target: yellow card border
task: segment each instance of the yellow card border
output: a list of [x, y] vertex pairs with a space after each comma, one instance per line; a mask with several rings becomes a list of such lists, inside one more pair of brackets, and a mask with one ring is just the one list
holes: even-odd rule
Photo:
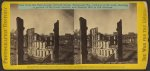
[[137, 54], [138, 56], [138, 60], [137, 64], [83, 64], [65, 65], [35, 65], [37, 64], [31, 65], [10, 65], [10, 4], [37, 4], [43, 3], [47, 4], [56, 3], [107, 3], [103, 1], [98, 2], [90, 1], [83, 1], [77, 2], [71, 1], [67, 2], [65, 1], [57, 2], [53, 1], [49, 2], [38, 2], [33, 1], [21, 2], [16, 2], [6, 1], [2, 3], [2, 22], [1, 26], [2, 30], [1, 29], [2, 34], [1, 39], [2, 37], [2, 61], [4, 69], [11, 70], [19, 69], [20, 70], [27, 69], [31, 70], [30, 69], [34, 70], [35, 69], [42, 69], [47, 70], [49, 69], [54, 70], [71, 69], [75, 70], [79, 69], [81, 70], [86, 69], [90, 70], [90, 69], [94, 70], [93, 69], [97, 70], [100, 69], [145, 69], [147, 64], [148, 58], [148, 48], [149, 50], [148, 41], [148, 14], [147, 5], [145, 1], [127, 1], [117, 2], [109, 1], [107, 2], [114, 3], [136, 3], [137, 5], [137, 21], [138, 41], [138, 50]]

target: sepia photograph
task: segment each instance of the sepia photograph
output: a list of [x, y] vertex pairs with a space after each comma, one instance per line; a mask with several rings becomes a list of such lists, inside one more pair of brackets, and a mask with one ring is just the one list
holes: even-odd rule
[[117, 9], [101, 10], [98, 9], [94, 10], [74, 10], [74, 38], [74, 44], [75, 58], [75, 63], [80, 64], [80, 63], [91, 64], [133, 64], [137, 63], [137, 17], [136, 4], [132, 3], [131, 2], [128, 9], [124, 9], [116, 10]]
[[27, 10], [20, 10], [18, 9], [18, 5], [11, 5], [11, 64], [73, 64], [74, 62], [73, 54], [74, 50], [73, 43], [73, 39], [74, 21], [74, 11], [72, 10], [40, 10], [35, 9]]
[[18, 4], [11, 4], [10, 9], [10, 44], [10, 64], [13, 65], [43, 64], [47, 65], [48, 64], [137, 64], [138, 61], [137, 52], [137, 7], [136, 3], [129, 3], [128, 5], [128, 9], [20, 9], [18, 8]]

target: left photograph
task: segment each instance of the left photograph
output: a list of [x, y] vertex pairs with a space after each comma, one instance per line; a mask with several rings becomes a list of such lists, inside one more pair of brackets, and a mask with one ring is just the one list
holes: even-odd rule
[[10, 43], [10, 63], [11, 65], [32, 64], [73, 64], [74, 62], [74, 48], [73, 44], [74, 36], [73, 38], [74, 24], [74, 10], [64, 10], [42, 9], [20, 9], [17, 4], [11, 4], [10, 9], [10, 23], [11, 21], [10, 30], [11, 31], [10, 34], [11, 37], [10, 41], [11, 45]]

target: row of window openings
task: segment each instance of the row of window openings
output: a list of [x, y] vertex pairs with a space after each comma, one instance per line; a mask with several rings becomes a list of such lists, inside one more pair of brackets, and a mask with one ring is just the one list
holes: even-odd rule
[[[46, 53], [47, 51], [36, 51], [36, 56], [40, 56], [41, 53], [41, 57], [44, 57], [45, 54], [46, 57], [46, 55], [50, 55], [51, 51], [48, 51], [48, 54]], [[43, 54], [44, 54], [44, 55], [43, 55]]]
[[[109, 46], [110, 44], [111, 43], [105, 44], [107, 43], [103, 44], [103, 42], [99, 43], [101, 42], [94, 42], [92, 43], [93, 45], [91, 46], [97, 47], [101, 46], [101, 47], [105, 46]], [[116, 44], [116, 42], [113, 42], [113, 44]]]
[[[35, 38], [31, 36], [27, 38], [31, 40], [28, 41], [31, 41], [36, 40], [36, 36]], [[50, 36], [50, 40], [53, 40], [52, 36], [51, 38]]]
[[[107, 52], [109, 57], [111, 55], [111, 51], [109, 50], [100, 50], [99, 53], [99, 55], [107, 56]], [[112, 51], [112, 55], [114, 53], [113, 49]], [[95, 52], [97, 51], [96, 49]]]
[[[33, 46], [36, 47], [46, 47], [47, 43], [43, 44], [44, 43], [34, 43]], [[50, 41], [50, 45], [53, 45], [52, 41], [51, 43]]]
[[109, 42], [107, 45], [106, 43], [104, 44], [103, 42], [99, 43], [101, 42], [93, 42], [93, 45], [91, 46], [97, 47], [102, 46], [100, 47], [105, 47], [103, 46], [108, 47], [109, 46]]
[[[92, 40], [98, 40], [103, 39], [99, 37], [101, 36], [92, 36]], [[113, 36], [114, 41], [116, 38], [116, 36]]]

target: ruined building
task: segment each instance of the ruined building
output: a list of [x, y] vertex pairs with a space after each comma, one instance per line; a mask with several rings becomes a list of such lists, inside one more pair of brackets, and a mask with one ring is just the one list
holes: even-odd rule
[[10, 34], [11, 40], [10, 38], [11, 44], [10, 42], [11, 48], [10, 46], [11, 50], [10, 52], [11, 56], [9, 57], [11, 57], [11, 61], [10, 61], [12, 65], [17, 64], [18, 64], [18, 52], [17, 43], [18, 45], [17, 36], [17, 31], [12, 31]]
[[79, 18], [80, 24], [80, 34], [81, 46], [80, 47], [81, 51], [80, 49], [81, 55], [80, 53], [81, 57], [81, 63], [84, 64], [87, 62], [87, 53], [88, 55], [87, 46], [87, 31], [88, 27], [87, 29], [87, 23], [86, 19], [85, 19], [82, 17]]
[[118, 41], [117, 48], [118, 60], [121, 61], [123, 60], [123, 51], [122, 38], [122, 20], [120, 20], [117, 24], [117, 30], [116, 28], [117, 34], [117, 43]]
[[43, 61], [45, 58], [50, 57], [50, 60], [48, 61], [53, 61], [53, 47], [54, 49], [53, 44], [53, 35], [40, 35], [34, 32], [34, 28], [30, 28], [32, 29], [27, 29], [27, 39], [25, 40], [27, 40], [28, 54], [28, 55], [37, 61]]
[[98, 28], [92, 28], [90, 31], [91, 38], [92, 48], [92, 54], [98, 58], [98, 59], [103, 60], [107, 60], [109, 58], [117, 59], [116, 44], [116, 40], [115, 42], [116, 39], [114, 35], [106, 35], [98, 32]]
[[54, 34], [54, 51], [53, 52], [54, 56], [54, 60], [56, 63], [59, 62], [59, 21], [58, 19], [56, 23], [54, 23], [54, 30], [53, 28]]
[[24, 37], [23, 33], [24, 29], [24, 23], [23, 19], [22, 19], [19, 17], [16, 18], [17, 24], [17, 31], [16, 29], [17, 34], [17, 38], [18, 44], [17, 43], [18, 51], [18, 64], [23, 64], [24, 60], [23, 62], [24, 56], [24, 49], [23, 51], [24, 47], [23, 44], [24, 46]]

